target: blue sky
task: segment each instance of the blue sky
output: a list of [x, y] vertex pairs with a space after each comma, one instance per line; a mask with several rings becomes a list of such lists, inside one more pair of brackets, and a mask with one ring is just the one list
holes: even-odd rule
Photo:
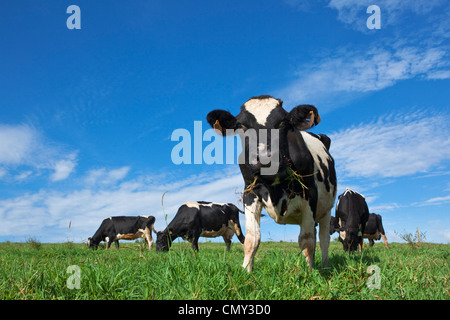
[[[389, 241], [401, 241], [395, 233], [425, 231], [428, 242], [450, 243], [450, 49], [450, 6], [447, 1], [380, 0], [374, 1], [345, 0], [225, 1], [62, 1], [1, 1], [0, 11], [0, 241], [24, 241], [32, 236], [43, 242], [83, 241], [93, 234], [103, 218], [116, 215], [153, 214], [157, 219], [156, 230], [165, 228], [164, 213], [170, 220], [183, 202], [197, 200], [238, 203], [243, 184], [237, 164], [173, 164], [170, 153], [178, 142], [170, 140], [174, 130], [182, 128], [194, 133], [194, 121], [202, 121], [203, 131], [209, 128], [205, 120], [208, 111], [219, 108], [238, 114], [240, 105], [253, 95], [270, 94], [283, 100], [287, 111], [299, 104], [314, 104], [318, 109], [323, 120], [313, 132], [327, 134], [332, 138], [331, 153], [335, 157], [340, 194], [348, 187], [365, 195], [371, 212], [381, 213]], [[267, 216], [262, 219], [262, 240], [297, 241], [299, 226], [279, 226]], [[367, 6], [377, 4], [381, 11], [381, 30], [369, 30], [366, 26]], [[68, 30], [66, 8], [73, 3], [81, 8], [81, 30]], [[165, 190], [164, 210], [160, 201]]]

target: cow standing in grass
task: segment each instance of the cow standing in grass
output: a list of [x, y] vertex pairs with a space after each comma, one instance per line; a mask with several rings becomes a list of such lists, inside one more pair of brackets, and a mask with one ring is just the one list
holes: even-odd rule
[[339, 232], [339, 240], [343, 245], [344, 251], [350, 252], [355, 251], [357, 248], [361, 254], [363, 242], [363, 234], [365, 233], [365, 229], [369, 216], [369, 212], [365, 197], [357, 192], [347, 188], [345, 192], [338, 197], [338, 202], [336, 207], [335, 222], [335, 228], [338, 228]]
[[119, 248], [119, 239], [128, 240], [134, 240], [139, 238], [143, 238], [147, 241], [150, 251], [153, 245], [152, 231], [156, 234], [156, 230], [154, 229], [155, 217], [151, 216], [139, 216], [137, 217], [121, 216], [111, 217], [104, 219], [99, 228], [93, 236], [88, 238], [88, 248], [97, 248], [101, 241], [106, 241], [106, 248], [109, 249], [112, 243], [115, 242], [116, 248]]
[[389, 248], [387, 237], [386, 237], [382, 222], [382, 218], [380, 214], [370, 213], [369, 216], [368, 220], [366, 224], [365, 229], [363, 234], [363, 238], [367, 238], [369, 241], [369, 245], [371, 248], [374, 244], [374, 240], [380, 240], [380, 238], [382, 238], [384, 242], [385, 248]]
[[241, 106], [241, 111], [236, 117], [226, 110], [213, 110], [207, 116], [207, 122], [222, 136], [240, 134], [243, 152], [239, 158], [239, 165], [245, 184], [243, 199], [245, 209], [246, 229], [243, 267], [250, 272], [261, 239], [260, 226], [260, 215], [262, 208], [279, 224], [294, 224], [302, 226], [298, 239], [299, 245], [310, 267], [313, 266], [316, 242], [315, 224], [319, 223], [319, 236], [322, 255], [322, 263], [325, 267], [328, 263], [329, 227], [331, 211], [335, 200], [337, 184], [334, 161], [329, 153], [330, 139], [324, 135], [316, 135], [303, 130], [318, 124], [321, 120], [316, 108], [310, 105], [297, 106], [290, 113], [283, 109], [281, 100], [266, 95], [251, 98]]
[[165, 230], [157, 233], [156, 251], [168, 251], [173, 241], [179, 237], [192, 242], [192, 249], [198, 251], [198, 243], [199, 237], [215, 237], [222, 236], [226, 244], [227, 251], [230, 251], [231, 239], [235, 233], [242, 244], [245, 239], [240, 226], [239, 217], [239, 209], [231, 203], [225, 204], [201, 201], [194, 202], [186, 202], [179, 208], [175, 216]]
[[[369, 245], [371, 248], [374, 244], [374, 240], [378, 240], [383, 239], [385, 247], [389, 249], [388, 241], [383, 227], [381, 215], [373, 213], [369, 213], [369, 218], [366, 224], [364, 232], [363, 237], [364, 238], [369, 240]], [[332, 216], [330, 222], [330, 236], [335, 232], [339, 232], [340, 230], [339, 224], [335, 217]], [[342, 242], [342, 240], [339, 236], [338, 240]]]

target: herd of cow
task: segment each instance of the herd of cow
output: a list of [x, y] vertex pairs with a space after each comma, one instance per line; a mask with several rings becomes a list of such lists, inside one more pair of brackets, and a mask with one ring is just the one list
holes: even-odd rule
[[[386, 247], [388, 246], [380, 216], [369, 212], [364, 196], [347, 188], [338, 198], [335, 217], [331, 217], [331, 211], [335, 201], [337, 192], [337, 182], [334, 161], [329, 152], [331, 140], [324, 134], [317, 135], [305, 130], [318, 124], [321, 120], [316, 107], [309, 105], [299, 105], [289, 112], [283, 109], [282, 100], [266, 95], [251, 98], [241, 106], [240, 112], [236, 117], [224, 110], [213, 110], [207, 116], [208, 123], [221, 135], [240, 134], [244, 159], [239, 165], [245, 184], [242, 200], [244, 207], [244, 212], [231, 203], [224, 204], [204, 201], [186, 202], [181, 206], [173, 219], [163, 231], [157, 232], [154, 227], [155, 220], [153, 216], [128, 217], [124, 216], [106, 218], [94, 235], [88, 239], [88, 246], [96, 248], [101, 241], [105, 241], [108, 249], [114, 241], [119, 246], [118, 239], [131, 240], [144, 237], [151, 251], [153, 244], [152, 232], [157, 234], [156, 251], [168, 251], [172, 242], [179, 237], [191, 241], [193, 250], [198, 250], [198, 241], [200, 237], [215, 237], [222, 236], [229, 251], [232, 237], [235, 233], [245, 249], [243, 267], [251, 272], [253, 265], [253, 260], [261, 240], [260, 221], [262, 207], [279, 224], [299, 224], [301, 228], [298, 240], [300, 248], [311, 268], [313, 264], [316, 244], [316, 226], [319, 226], [319, 241], [322, 253], [322, 265], [326, 266], [328, 262], [328, 250], [331, 233], [339, 232], [339, 239], [345, 251], [362, 250], [363, 238], [368, 238], [371, 245], [382, 237]], [[250, 129], [266, 132], [266, 139], [257, 138], [257, 148], [252, 148], [246, 132]], [[264, 173], [263, 169], [274, 165], [264, 161], [268, 156], [278, 164], [278, 170], [273, 174]], [[239, 223], [239, 212], [244, 213], [246, 225], [245, 238]], [[275, 139], [267, 139], [273, 130]]]

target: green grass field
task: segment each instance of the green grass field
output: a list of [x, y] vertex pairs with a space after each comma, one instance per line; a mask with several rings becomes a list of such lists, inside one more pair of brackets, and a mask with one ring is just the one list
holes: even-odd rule
[[[199, 253], [192, 252], [188, 243], [174, 243], [170, 252], [157, 254], [141, 248], [139, 244], [122, 241], [120, 250], [90, 250], [82, 244], [65, 243], [36, 245], [32, 243], [0, 243], [0, 299], [266, 299], [280, 299], [284, 300], [299, 299], [432, 299], [449, 300], [449, 273], [450, 245], [424, 244], [413, 246], [393, 243], [388, 251], [380, 242], [370, 249], [366, 243], [362, 254], [357, 253], [350, 255], [344, 253], [340, 243], [331, 242], [328, 268], [320, 268], [321, 255], [318, 244], [316, 254], [316, 267], [310, 271], [296, 243], [272, 242], [261, 243], [254, 265], [254, 271], [249, 274], [242, 268], [243, 252], [241, 244], [234, 243], [230, 252], [225, 252], [225, 243], [199, 243]], [[368, 277], [371, 282], [376, 275], [367, 273], [367, 268], [372, 265], [377, 265], [381, 288], [368, 288]], [[79, 266], [78, 273], [68, 270], [71, 265]], [[79, 278], [80, 289], [73, 288]]]

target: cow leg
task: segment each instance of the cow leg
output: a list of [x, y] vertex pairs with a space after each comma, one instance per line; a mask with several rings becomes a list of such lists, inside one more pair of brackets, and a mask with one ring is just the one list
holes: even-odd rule
[[151, 231], [147, 226], [144, 230], [144, 235], [145, 239], [147, 242], [149, 247], [149, 251], [153, 250], [152, 249], [153, 244], [153, 240], [152, 236]]
[[227, 228], [222, 237], [223, 237], [224, 240], [226, 244], [227, 250], [228, 251], [230, 251], [232, 241], [231, 240], [233, 237], [235, 233], [235, 230], [230, 228]]
[[328, 263], [328, 252], [330, 240], [330, 236], [329, 232], [330, 224], [331, 213], [327, 215], [319, 221], [319, 236], [320, 246], [322, 254], [322, 267], [327, 267]]
[[389, 249], [388, 241], [385, 235], [386, 234], [381, 234], [381, 236], [384, 242], [385, 246], [385, 247]]
[[368, 239], [369, 241], [369, 247], [373, 247], [374, 245], [374, 240], [372, 239]]
[[192, 246], [191, 246], [193, 250], [198, 252], [199, 250], [198, 245], [198, 241], [200, 236], [201, 230], [200, 232], [196, 232], [193, 236], [192, 241]]
[[246, 202], [244, 198], [246, 229], [246, 234], [244, 244], [244, 251], [245, 255], [244, 257], [243, 268], [246, 268], [248, 272], [252, 271], [253, 260], [257, 250], [260, 243], [261, 236], [260, 231], [260, 215], [262, 208], [262, 203], [255, 196], [252, 205], [245, 205]]
[[229, 251], [230, 251], [231, 244], [231, 240], [225, 235], [223, 235], [223, 238], [225, 242], [226, 246], [226, 250]]
[[229, 228], [227, 228], [225, 232], [222, 236], [226, 244], [227, 251], [230, 251], [232, 241], [231, 240], [235, 233], [235, 231], [233, 229]]
[[312, 214], [303, 213], [303, 220], [301, 226], [301, 231], [298, 240], [300, 248], [307, 261], [310, 268], [312, 268], [314, 264], [314, 258], [316, 241], [315, 224], [313, 217], [312, 219]]
[[117, 240], [114, 241], [116, 249], [119, 249], [119, 241]]
[[193, 250], [198, 252], [199, 248], [198, 250], [198, 239], [200, 238], [194, 238], [192, 242], [192, 248]]
[[106, 249], [109, 249], [111, 247], [111, 243], [112, 244], [115, 237], [116, 236], [110, 236], [105, 238], [106, 244]]

